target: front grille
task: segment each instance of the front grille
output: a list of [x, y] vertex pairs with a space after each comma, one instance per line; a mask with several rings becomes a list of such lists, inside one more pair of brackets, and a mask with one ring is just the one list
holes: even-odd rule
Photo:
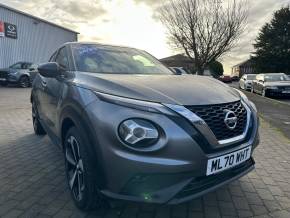
[[5, 71], [0, 71], [0, 78], [7, 78], [8, 73]]
[[290, 86], [279, 86], [277, 87], [281, 90], [290, 90]]
[[[245, 108], [241, 102], [237, 100], [237, 102], [228, 103], [215, 105], [190, 106], [186, 106], [186, 109], [187, 108], [193, 112], [198, 116], [203, 119], [212, 131], [218, 140], [223, 140], [235, 137], [243, 134], [244, 131], [246, 127], [247, 121], [247, 112]], [[224, 121], [226, 112], [224, 111], [226, 110], [230, 110], [234, 112], [237, 118], [238, 118], [236, 127], [232, 130], [229, 129], [226, 125]]]

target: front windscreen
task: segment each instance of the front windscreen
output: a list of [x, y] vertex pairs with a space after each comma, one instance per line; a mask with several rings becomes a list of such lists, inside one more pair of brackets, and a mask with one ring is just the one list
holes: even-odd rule
[[18, 62], [20, 63], [16, 63], [10, 66], [9, 68], [16, 69], [22, 69], [22, 63]]
[[162, 64], [156, 59], [147, 53], [136, 49], [110, 46], [105, 46], [90, 44], [77, 44], [72, 46], [72, 50], [77, 70], [79, 71], [95, 73], [122, 74], [173, 74], [169, 69]]
[[247, 75], [247, 80], [254, 80], [256, 77], [256, 75]]
[[265, 75], [265, 81], [268, 82], [281, 81], [285, 81], [289, 80], [289, 76], [288, 78], [287, 75], [283, 74], [267, 74], [269, 75]]

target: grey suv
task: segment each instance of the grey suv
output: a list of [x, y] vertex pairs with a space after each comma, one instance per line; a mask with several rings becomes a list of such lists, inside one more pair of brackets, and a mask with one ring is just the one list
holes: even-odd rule
[[68, 185], [75, 203], [81, 209], [86, 210], [100, 206], [109, 198], [143, 202], [176, 204], [193, 199], [241, 177], [254, 169], [253, 151], [259, 143], [257, 111], [253, 103], [249, 101], [245, 95], [212, 78], [193, 75], [175, 75], [155, 58], [143, 51], [131, 48], [85, 43], [67, 43], [53, 54], [49, 62], [38, 67], [39, 73], [34, 81], [31, 96], [34, 132], [39, 135], [47, 133], [55, 144], [59, 145], [63, 151]]
[[20, 87], [25, 88], [30, 86], [37, 73], [37, 65], [33, 65], [32, 63], [28, 62], [17, 62], [9, 67], [9, 68], [4, 69], [0, 69], [0, 82], [2, 85], [13, 84], [18, 84]]

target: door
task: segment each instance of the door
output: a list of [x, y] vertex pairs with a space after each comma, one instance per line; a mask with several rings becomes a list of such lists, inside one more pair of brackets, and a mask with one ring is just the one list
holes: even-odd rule
[[[35, 100], [37, 105], [36, 105], [40, 120], [41, 119], [48, 127], [47, 123], [47, 119], [48, 120], [46, 112], [47, 100], [46, 94], [47, 84], [48, 78], [46, 78], [38, 74], [36, 80], [37, 78], [37, 82], [36, 82], [34, 87], [35, 89]], [[55, 62], [55, 58], [57, 53], [57, 50], [50, 58], [48, 62]]]
[[245, 89], [245, 85], [246, 75], [243, 75], [241, 79], [240, 80], [240, 87], [243, 89]]
[[262, 93], [262, 92], [264, 85], [264, 76], [262, 75], [260, 75], [257, 82], [257, 89], [258, 93]]
[[252, 85], [254, 92], [258, 92], [258, 84], [260, 76], [261, 75], [257, 75], [255, 79], [254, 81], [253, 79]]
[[33, 82], [35, 78], [37, 73], [38, 73], [37, 67], [39, 66], [35, 64], [34, 64], [30, 66], [28, 70], [29, 76], [30, 74], [30, 78], [31, 84]]
[[55, 58], [55, 63], [56, 61], [59, 65], [61, 69], [60, 75], [55, 78], [46, 78], [46, 90], [44, 94], [45, 96], [44, 98], [46, 102], [45, 103], [46, 109], [45, 107], [45, 112], [47, 120], [47, 124], [48, 124], [51, 131], [56, 134], [57, 115], [57, 111], [59, 103], [61, 99], [61, 95], [63, 88], [65, 77], [64, 76], [65, 72], [69, 70], [69, 65], [67, 52], [66, 47], [62, 47], [58, 52]]

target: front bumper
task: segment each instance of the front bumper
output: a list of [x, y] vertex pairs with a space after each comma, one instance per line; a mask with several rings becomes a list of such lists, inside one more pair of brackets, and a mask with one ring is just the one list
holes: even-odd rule
[[[175, 204], [195, 198], [219, 187], [244, 175], [254, 168], [254, 161], [251, 159], [235, 167], [211, 176], [206, 176], [207, 163], [208, 159], [226, 154], [252, 145], [252, 152], [259, 142], [257, 117], [252, 114], [251, 121], [251, 125], [246, 140], [209, 152], [205, 148], [205, 141], [201, 140], [197, 136], [194, 127], [178, 115], [171, 117], [156, 113], [152, 113], [128, 108], [99, 100], [87, 106], [85, 112], [91, 122], [92, 127], [95, 131], [96, 136], [95, 141], [97, 142], [95, 148], [101, 163], [105, 178], [101, 190], [103, 194], [111, 198], [141, 202], [164, 203]], [[118, 136], [118, 127], [121, 122], [130, 118], [141, 118], [149, 120], [161, 127], [164, 131], [156, 145], [150, 150], [142, 152], [133, 150], [124, 145]], [[187, 191], [189, 185], [191, 187], [190, 191]]]
[[0, 82], [5, 83], [18, 83], [19, 79], [20, 78], [16, 75], [7, 74], [6, 76], [2, 76], [0, 79]]
[[251, 90], [252, 88], [252, 83], [246, 83], [245, 86], [246, 91], [247, 90]]
[[266, 89], [266, 95], [276, 97], [290, 97], [290, 90], [288, 89], [289, 90], [277, 89]]

